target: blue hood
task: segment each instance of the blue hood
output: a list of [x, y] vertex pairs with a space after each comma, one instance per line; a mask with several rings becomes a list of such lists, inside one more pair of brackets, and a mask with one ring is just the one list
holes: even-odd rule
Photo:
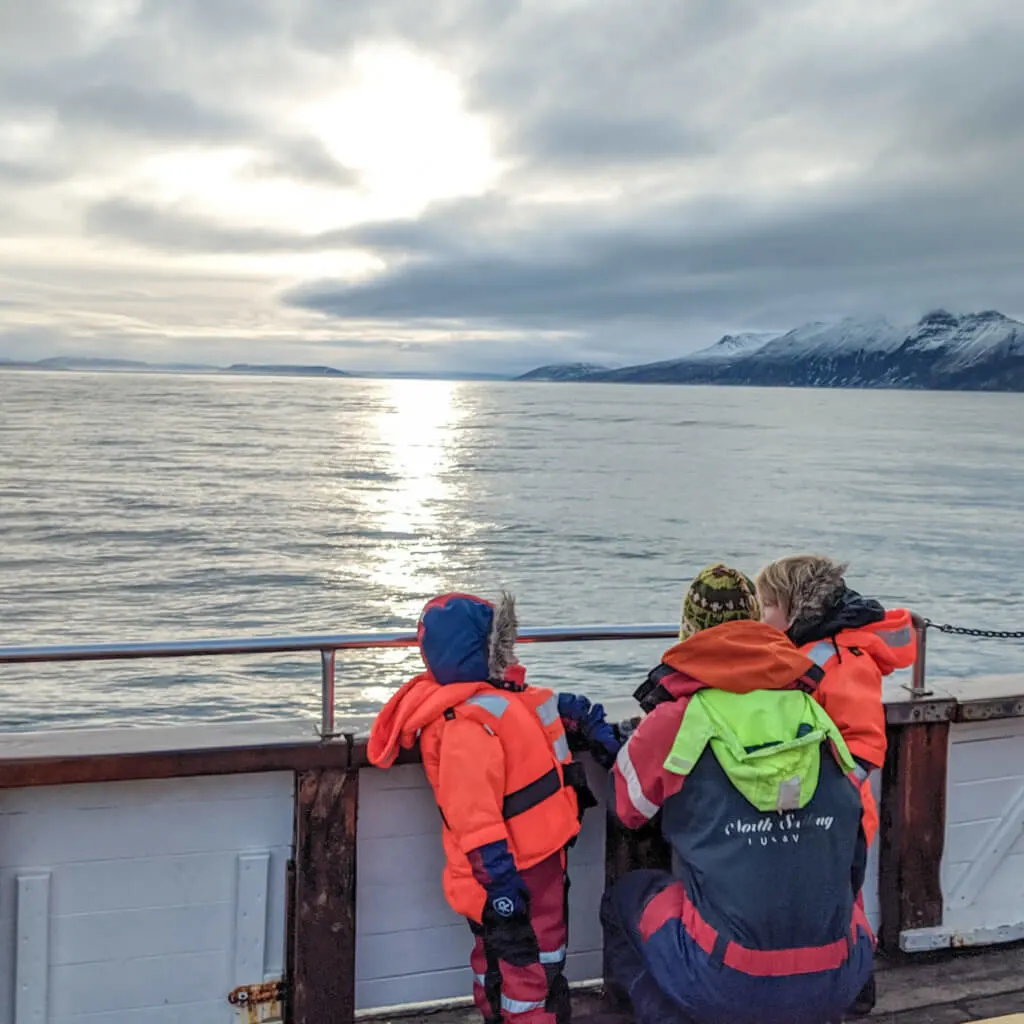
[[491, 603], [471, 595], [457, 594], [445, 594], [433, 599], [425, 607], [421, 616], [418, 630], [420, 650], [423, 660], [434, 679], [442, 685], [459, 682], [487, 681], [490, 677], [489, 643], [496, 611]]

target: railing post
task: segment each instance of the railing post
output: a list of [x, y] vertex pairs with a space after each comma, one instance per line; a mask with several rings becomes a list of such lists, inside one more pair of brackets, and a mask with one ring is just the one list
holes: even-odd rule
[[291, 907], [292, 920], [288, 922], [290, 975], [287, 984], [289, 1024], [353, 1024], [355, 1009], [356, 868], [359, 772], [355, 768], [325, 768], [296, 772], [295, 794], [294, 861]]
[[335, 673], [336, 653], [335, 649], [322, 649], [320, 653], [321, 657], [321, 681], [322, 685], [321, 700], [321, 718], [320, 735], [323, 740], [332, 739], [335, 735], [335, 695], [336, 677]]
[[904, 932], [937, 927], [942, 925], [944, 901], [941, 873], [946, 834], [947, 775], [951, 720], [955, 711], [954, 699], [934, 698], [926, 703], [909, 702], [891, 706], [887, 731], [888, 748], [881, 781], [879, 844], [879, 895], [881, 915], [880, 946], [886, 954], [899, 957], [905, 949]]
[[907, 688], [914, 697], [930, 696], [932, 692], [926, 686], [926, 665], [927, 625], [925, 619], [913, 613], [912, 620], [917, 636], [917, 649], [915, 661], [912, 668], [912, 679], [911, 686]]

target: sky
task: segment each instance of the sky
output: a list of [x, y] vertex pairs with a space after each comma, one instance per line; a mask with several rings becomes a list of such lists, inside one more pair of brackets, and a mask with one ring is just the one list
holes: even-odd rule
[[907, 324], [934, 307], [1024, 313], [1024, 4], [1000, 0], [324, 0], [0, 0], [0, 356], [100, 355], [158, 361], [325, 363], [354, 370], [516, 372], [544, 362], [583, 360], [617, 366], [682, 355], [738, 330], [785, 330], [807, 321], [880, 314]]

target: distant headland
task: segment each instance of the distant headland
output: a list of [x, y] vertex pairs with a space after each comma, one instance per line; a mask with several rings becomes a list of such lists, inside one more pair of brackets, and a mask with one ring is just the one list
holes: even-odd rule
[[353, 376], [349, 372], [325, 365], [259, 364], [238, 363], [225, 366], [192, 363], [151, 363], [135, 360], [93, 357], [58, 356], [33, 361], [0, 359], [0, 369], [52, 370], [79, 371], [195, 373], [264, 375], [273, 376], [315, 376], [346, 377]]
[[884, 318], [846, 319], [834, 323], [812, 322], [785, 332], [727, 335], [712, 346], [679, 358], [612, 369], [593, 368], [581, 363], [548, 365], [531, 371], [517, 379], [601, 383], [704, 384], [765, 387], [873, 388], [1024, 392], [1024, 324], [993, 309], [959, 316], [940, 309], [928, 313], [913, 326], [894, 325]]

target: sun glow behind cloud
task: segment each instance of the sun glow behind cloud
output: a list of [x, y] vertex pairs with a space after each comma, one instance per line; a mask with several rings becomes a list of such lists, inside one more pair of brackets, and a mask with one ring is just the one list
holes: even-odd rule
[[499, 172], [487, 121], [466, 111], [458, 78], [410, 48], [373, 46], [354, 52], [347, 84], [298, 107], [285, 129], [319, 141], [341, 168], [354, 172], [355, 183], [349, 188], [326, 182], [300, 182], [283, 175], [252, 173], [260, 154], [245, 146], [181, 147], [147, 156], [126, 172], [119, 191], [199, 216], [216, 218], [221, 224], [280, 229], [314, 234], [379, 219], [416, 217], [431, 201], [478, 194], [493, 184]]
[[[53, 243], [68, 257], [111, 277], [135, 275], [146, 268], [170, 281], [177, 274], [210, 274], [211, 281], [241, 278], [272, 283], [272, 290], [252, 300], [265, 306], [266, 331], [256, 331], [254, 340], [266, 334], [268, 342], [301, 319], [292, 311], [275, 309], [277, 292], [308, 279], [360, 280], [386, 269], [380, 256], [348, 245], [343, 236], [321, 243], [321, 236], [371, 221], [416, 217], [435, 200], [477, 195], [493, 187], [501, 172], [488, 119], [469, 111], [460, 79], [431, 57], [409, 46], [377, 44], [356, 48], [346, 60], [315, 61], [307, 87], [272, 104], [275, 131], [281, 140], [303, 139], [322, 147], [325, 161], [337, 162], [337, 181], [295, 175], [268, 163], [266, 151], [244, 139], [167, 140], [155, 147], [124, 150], [123, 159], [93, 172], [85, 168], [63, 186], [67, 202], [50, 206], [47, 221]], [[222, 232], [269, 232], [312, 240], [307, 252], [299, 246], [237, 248], [156, 247], [115, 236], [84, 238], [68, 231], [69, 202], [85, 209], [106, 202], [122, 203], [213, 226]], [[11, 312], [6, 318], [15, 329], [53, 322], [55, 311], [69, 334], [91, 346], [111, 322], [98, 315], [85, 335], [80, 334], [81, 303], [54, 289], [48, 315]], [[5, 159], [36, 158], [52, 139], [53, 117], [7, 123], [0, 132]], [[148, 325], [143, 309], [129, 332], [140, 340], [154, 334], [218, 337], [217, 324], [200, 331], [193, 317], [171, 305], [164, 308], [159, 324]], [[39, 263], [42, 255], [35, 231], [12, 231], [6, 241], [8, 257], [18, 259], [22, 269]], [[59, 272], [49, 276], [56, 289], [62, 281]]]
[[306, 115], [306, 127], [322, 139], [338, 161], [359, 171], [369, 197], [390, 209], [390, 216], [414, 216], [433, 200], [479, 194], [496, 180], [499, 170], [493, 151], [490, 129], [485, 119], [467, 112], [458, 78], [435, 62], [407, 48], [374, 46], [357, 51], [353, 57], [356, 85], [314, 105]]

